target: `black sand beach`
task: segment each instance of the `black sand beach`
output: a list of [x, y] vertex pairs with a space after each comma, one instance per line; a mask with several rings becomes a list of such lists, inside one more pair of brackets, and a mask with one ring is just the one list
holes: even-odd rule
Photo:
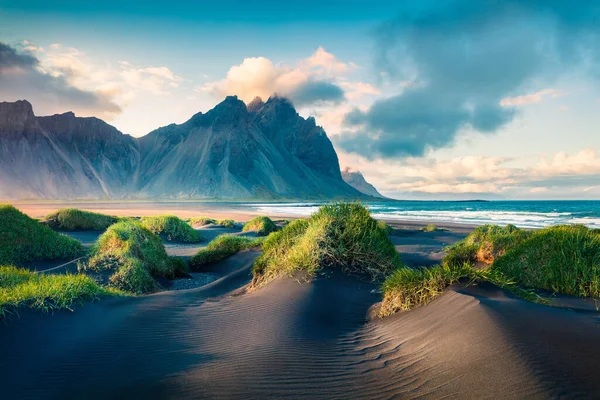
[[[428, 306], [380, 320], [370, 318], [370, 309], [380, 298], [376, 285], [335, 273], [301, 284], [290, 278], [280, 279], [258, 291], [244, 293], [243, 287], [250, 282], [252, 262], [258, 253], [245, 251], [211, 267], [206, 272], [218, 273], [221, 278], [201, 288], [165, 292], [134, 298], [105, 299], [76, 308], [75, 312], [59, 312], [49, 315], [24, 310], [0, 327], [0, 382], [4, 399], [45, 398], [372, 398], [597, 398], [600, 393], [595, 367], [600, 354], [598, 313], [540, 306], [514, 297], [491, 285], [453, 287]], [[408, 265], [429, 265], [436, 262], [443, 247], [463, 237], [468, 230], [424, 232], [415, 229], [391, 237]]]

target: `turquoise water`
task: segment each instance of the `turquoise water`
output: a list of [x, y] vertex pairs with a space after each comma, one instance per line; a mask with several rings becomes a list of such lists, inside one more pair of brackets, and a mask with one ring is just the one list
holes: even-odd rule
[[[600, 200], [594, 201], [501, 201], [479, 202], [427, 201], [373, 202], [367, 204], [373, 215], [378, 218], [393, 219], [409, 221], [443, 222], [478, 225], [488, 223], [492, 223], [500, 225], [513, 224], [520, 227], [537, 228], [561, 224], [582, 224], [592, 228], [600, 228]], [[276, 214], [308, 215], [315, 211], [321, 203], [270, 203], [266, 204], [247, 204], [247, 206], [269, 214]]]

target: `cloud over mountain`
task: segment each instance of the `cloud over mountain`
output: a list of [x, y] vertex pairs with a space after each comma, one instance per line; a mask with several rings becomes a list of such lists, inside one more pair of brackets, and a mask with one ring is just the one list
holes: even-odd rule
[[407, 13], [381, 26], [376, 34], [378, 50], [376, 66], [389, 81], [412, 82], [398, 95], [376, 101], [368, 110], [353, 110], [344, 118], [347, 129], [335, 142], [341, 149], [371, 158], [402, 156], [422, 156], [426, 151], [451, 145], [458, 133], [465, 129], [472, 129], [484, 133], [496, 132], [511, 122], [517, 113], [515, 106], [536, 101], [537, 97], [527, 98], [522, 91], [540, 92], [532, 87], [541, 82], [551, 82], [565, 72], [576, 68], [597, 76], [600, 56], [600, 29], [597, 24], [600, 13], [600, 3], [591, 1], [576, 3], [560, 0], [498, 1], [456, 0], [414, 15]]
[[344, 74], [357, 67], [353, 64], [340, 61], [332, 54], [320, 47], [313, 55], [299, 62], [294, 66], [275, 64], [270, 60], [264, 57], [255, 57], [245, 58], [241, 64], [230, 68], [225, 79], [205, 84], [199, 90], [203, 92], [207, 92], [217, 98], [229, 95], [236, 95], [244, 101], [249, 102], [256, 97], [268, 98], [274, 94], [284, 96], [293, 101], [296, 106], [305, 106], [323, 103], [332, 104], [337, 104], [345, 100], [345, 92], [335, 79], [340, 75]]
[[99, 91], [83, 90], [72, 85], [68, 79], [68, 70], [63, 74], [50, 73], [42, 68], [40, 61], [33, 53], [39, 49], [28, 45], [29, 50], [20, 51], [8, 44], [0, 42], [0, 85], [2, 89], [0, 93], [0, 100], [15, 100], [25, 98], [35, 98], [37, 103], [43, 108], [50, 108], [56, 106], [61, 109], [72, 109], [86, 114], [113, 115], [122, 112], [121, 108], [113, 99], [113, 94], [109, 91]]

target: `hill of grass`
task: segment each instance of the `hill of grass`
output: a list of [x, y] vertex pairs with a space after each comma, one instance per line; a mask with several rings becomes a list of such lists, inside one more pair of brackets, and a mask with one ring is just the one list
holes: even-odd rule
[[515, 280], [520, 286], [548, 290], [553, 292], [582, 297], [600, 298], [600, 235], [583, 226], [557, 226], [543, 229], [533, 232], [528, 238], [509, 250], [493, 264], [492, 268]]
[[406, 268], [397, 271], [386, 280], [382, 287], [384, 299], [379, 310], [379, 316], [385, 316], [400, 311], [405, 311], [417, 306], [427, 304], [440, 294], [445, 287], [461, 279], [469, 281], [488, 281], [519, 296], [536, 302], [547, 303], [547, 299], [532, 290], [540, 289], [558, 293], [582, 297], [600, 298], [600, 234], [583, 226], [556, 226], [534, 231], [525, 231], [512, 226], [502, 227], [486, 225], [476, 229], [466, 238], [451, 248], [441, 265], [415, 270]]
[[42, 221], [52, 228], [55, 229], [70, 231], [79, 230], [96, 230], [101, 231], [105, 230], [111, 225], [118, 222], [119, 218], [117, 217], [81, 210], [74, 208], [64, 208], [46, 216]]
[[308, 218], [293, 221], [281, 230], [268, 236], [263, 244], [263, 253], [255, 262], [253, 270], [253, 287], [259, 287], [282, 275], [294, 276], [301, 275], [306, 279], [310, 279], [322, 268], [338, 268], [348, 274], [368, 275], [373, 279], [382, 278], [403, 265], [399, 255], [385, 232], [371, 216], [365, 207], [357, 203], [337, 203], [323, 206], [315, 213]]
[[224, 219], [217, 221], [217, 225], [219, 225], [226, 228], [235, 228], [236, 226], [236, 224], [234, 220], [228, 219]]
[[277, 231], [278, 227], [275, 224], [269, 217], [263, 216], [258, 216], [244, 224], [242, 231], [246, 232], [247, 231], [255, 231], [260, 236], [264, 236], [268, 235], [273, 232]]
[[250, 238], [242, 236], [225, 234], [217, 237], [213, 240], [204, 248], [198, 251], [198, 253], [194, 256], [190, 262], [190, 268], [198, 268], [204, 265], [218, 262], [239, 252], [245, 250], [258, 247], [260, 246], [264, 239], [262, 238]]
[[509, 225], [502, 227], [495, 225], [487, 224], [477, 228], [463, 240], [448, 249], [448, 254], [444, 261], [447, 264], [460, 264], [467, 263], [474, 264], [478, 263], [491, 264], [499, 257], [503, 255], [510, 249], [514, 247], [529, 237], [532, 233], [528, 231], [520, 229], [513, 225]]
[[197, 243], [203, 240], [202, 235], [184, 221], [173, 215], [163, 215], [161, 216], [143, 217], [140, 221], [142, 225], [154, 233], [163, 237], [167, 240], [188, 243]]
[[24, 262], [35, 260], [45, 260], [75, 258], [84, 254], [84, 250], [80, 242], [58, 233], [48, 227], [29, 217], [10, 205], [0, 205], [0, 264], [20, 264]]
[[61, 309], [72, 309], [73, 304], [85, 301], [93, 301], [103, 296], [120, 294], [115, 290], [102, 287], [91, 278], [82, 274], [72, 275], [74, 274], [55, 275], [35, 273], [24, 269], [20, 269], [13, 266], [0, 266], [0, 319], [5, 318], [20, 307], [28, 307], [46, 312]]
[[189, 224], [193, 226], [193, 225], [204, 226], [210, 224], [217, 224], [217, 220], [207, 217], [193, 217], [195, 218], [190, 218], [188, 221]]
[[99, 238], [92, 251], [92, 255], [88, 263], [79, 265], [81, 271], [91, 271], [110, 274], [109, 281], [111, 286], [129, 292], [138, 294], [151, 292], [157, 288], [157, 284], [153, 277], [163, 277], [171, 279], [180, 273], [185, 272], [187, 266], [179, 259], [172, 259], [167, 254], [160, 238], [138, 222], [131, 220], [125, 220], [113, 225]]

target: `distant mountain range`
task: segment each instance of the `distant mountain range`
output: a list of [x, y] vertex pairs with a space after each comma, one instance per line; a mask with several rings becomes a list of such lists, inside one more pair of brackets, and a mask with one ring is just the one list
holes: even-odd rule
[[140, 138], [135, 138], [122, 133], [100, 119], [76, 117], [72, 112], [44, 117], [35, 117], [31, 103], [24, 101], [0, 103], [0, 199], [249, 199], [272, 200], [297, 199], [366, 199], [378, 192], [366, 182], [355, 185], [356, 180], [345, 181], [342, 176], [337, 155], [324, 130], [316, 124], [313, 118], [303, 119], [286, 98], [272, 97], [265, 104], [258, 98], [247, 105], [232, 95], [206, 113], [198, 113], [182, 125], [172, 124], [158, 129]]
[[362, 193], [374, 197], [379, 198], [386, 199], [386, 197], [380, 194], [374, 186], [365, 180], [365, 179], [361, 172], [357, 170], [353, 170], [349, 167], [346, 167], [342, 172], [342, 177], [344, 181]]

